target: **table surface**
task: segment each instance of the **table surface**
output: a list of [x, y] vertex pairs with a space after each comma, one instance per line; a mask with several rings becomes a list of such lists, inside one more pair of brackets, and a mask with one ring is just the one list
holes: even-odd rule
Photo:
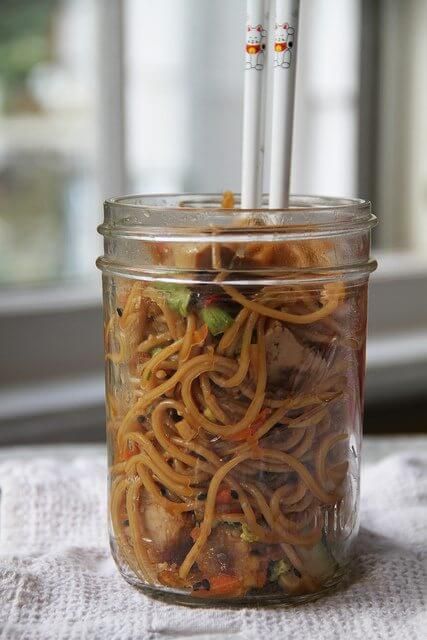
[[145, 596], [125, 583], [116, 570], [109, 552], [105, 530], [105, 444], [44, 445], [0, 448], [0, 470], [2, 541], [0, 548], [0, 638], [7, 640], [181, 640], [257, 640], [265, 636], [272, 640], [334, 640], [347, 637], [352, 640], [422, 640], [427, 626], [425, 597], [427, 518], [427, 437], [414, 436], [392, 437], [368, 437], [364, 439], [361, 511], [362, 527], [357, 544], [357, 564], [340, 591], [301, 607], [272, 609], [265, 607], [196, 610], [163, 603]]

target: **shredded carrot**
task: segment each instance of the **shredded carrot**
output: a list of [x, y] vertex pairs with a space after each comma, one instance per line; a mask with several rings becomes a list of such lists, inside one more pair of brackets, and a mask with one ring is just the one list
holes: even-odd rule
[[[235, 596], [243, 593], [243, 584], [241, 579], [233, 575], [224, 574], [220, 574], [207, 579], [205, 579], [193, 587], [192, 595], [196, 597], [207, 598], [225, 596]], [[205, 582], [207, 586], [203, 586]]]
[[238, 442], [242, 440], [247, 440], [251, 435], [251, 428], [249, 427], [232, 435], [227, 437], [227, 441], [228, 440], [232, 442]]
[[235, 205], [235, 200], [234, 193], [231, 191], [224, 191], [223, 194], [222, 198], [221, 207], [224, 209], [233, 209]]
[[213, 596], [216, 595], [230, 595], [236, 593], [240, 591], [242, 586], [242, 580], [236, 576], [224, 574], [220, 574], [209, 579], [210, 585], [209, 595]]
[[258, 430], [262, 427], [266, 420], [272, 413], [272, 409], [265, 407], [260, 413], [254, 422], [247, 428], [226, 438], [228, 440], [233, 442], [237, 442], [243, 440], [247, 440], [255, 436]]
[[192, 346], [200, 346], [205, 340], [209, 332], [208, 327], [206, 324], [204, 324], [196, 330], [193, 334]]
[[231, 504], [233, 500], [230, 489], [225, 488], [220, 490], [219, 490], [216, 496], [216, 504], [221, 505], [227, 505]]
[[129, 460], [130, 459], [140, 451], [136, 448], [136, 447], [131, 449], [127, 448], [123, 451], [118, 462], [124, 462]]

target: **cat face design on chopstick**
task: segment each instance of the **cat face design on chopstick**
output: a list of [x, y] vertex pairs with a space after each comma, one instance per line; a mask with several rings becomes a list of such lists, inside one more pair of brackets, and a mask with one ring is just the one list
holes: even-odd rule
[[256, 26], [248, 25], [247, 29], [246, 44], [246, 59], [245, 64], [246, 70], [252, 70], [250, 69], [261, 70], [264, 68], [265, 60], [265, 39], [267, 35], [267, 32], [260, 23]]
[[274, 41], [274, 67], [290, 68], [292, 61], [292, 51], [294, 40], [295, 29], [287, 23], [281, 24], [275, 24]]

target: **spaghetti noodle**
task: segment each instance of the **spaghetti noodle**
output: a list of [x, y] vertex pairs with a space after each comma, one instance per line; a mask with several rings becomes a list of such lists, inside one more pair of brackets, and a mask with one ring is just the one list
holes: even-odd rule
[[[108, 433], [112, 451], [110, 495], [111, 519], [118, 561], [147, 585], [163, 585], [205, 597], [221, 597], [220, 584], [227, 583], [227, 597], [240, 597], [252, 592], [302, 594], [315, 591], [330, 583], [341, 567], [333, 545], [340, 541], [340, 522], [346, 522], [354, 500], [349, 474], [351, 440], [359, 427], [360, 389], [356, 384], [363, 358], [364, 328], [345, 336], [346, 313], [357, 314], [358, 296], [365, 296], [365, 285], [346, 289], [342, 281], [315, 286], [257, 286], [255, 279], [247, 288], [231, 285], [217, 263], [219, 277], [210, 285], [156, 284], [110, 276], [111, 291], [105, 331], [106, 354]], [[294, 262], [308, 258], [296, 244], [289, 254]], [[218, 247], [212, 254], [214, 264], [220, 260]]]

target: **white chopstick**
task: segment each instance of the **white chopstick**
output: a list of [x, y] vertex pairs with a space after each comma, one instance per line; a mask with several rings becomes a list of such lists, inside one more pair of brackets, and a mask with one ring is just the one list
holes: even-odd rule
[[247, 209], [261, 207], [262, 199], [263, 162], [264, 156], [264, 120], [266, 85], [268, 11], [269, 3], [265, 0], [247, 0], [247, 16], [246, 35], [244, 99], [243, 131], [242, 166], [242, 184], [241, 207]]
[[269, 209], [284, 208], [289, 207], [289, 193], [291, 166], [292, 142], [294, 112], [298, 30], [300, 0], [276, 0], [275, 5], [273, 89], [272, 94], [272, 132]]

